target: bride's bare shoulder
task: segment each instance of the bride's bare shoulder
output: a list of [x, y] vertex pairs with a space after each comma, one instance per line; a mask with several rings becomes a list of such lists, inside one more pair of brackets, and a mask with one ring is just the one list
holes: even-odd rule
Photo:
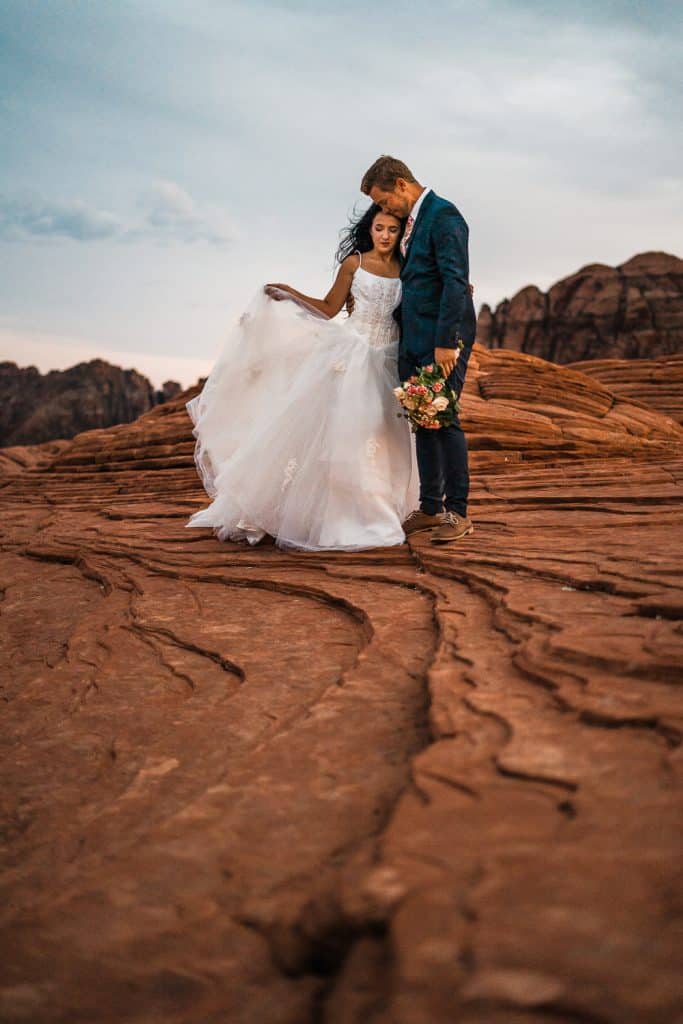
[[361, 259], [360, 254], [356, 252], [346, 257], [342, 262], [340, 266], [347, 273], [354, 274], [360, 265]]

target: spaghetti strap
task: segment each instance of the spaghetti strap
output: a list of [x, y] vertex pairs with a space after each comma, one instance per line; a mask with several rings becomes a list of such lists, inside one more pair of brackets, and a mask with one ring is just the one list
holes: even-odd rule
[[356, 252], [359, 256], [359, 261], [358, 268], [361, 268], [362, 264], [362, 255], [360, 251], [361, 250], [356, 250]]

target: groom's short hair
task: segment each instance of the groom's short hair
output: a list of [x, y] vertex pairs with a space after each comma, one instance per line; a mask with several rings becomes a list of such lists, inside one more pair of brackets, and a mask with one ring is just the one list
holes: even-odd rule
[[367, 196], [375, 185], [384, 191], [393, 191], [397, 178], [402, 178], [409, 183], [418, 181], [404, 162], [393, 157], [386, 155], [381, 155], [365, 173], [361, 182], [361, 192]]

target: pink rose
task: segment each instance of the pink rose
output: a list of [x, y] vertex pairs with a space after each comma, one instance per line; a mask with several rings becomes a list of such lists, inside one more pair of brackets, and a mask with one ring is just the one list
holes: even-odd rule
[[441, 391], [444, 385], [440, 382], [436, 382], [433, 386], [433, 390], [436, 394], [437, 393]]
[[431, 373], [433, 372], [434, 368], [433, 364], [429, 364], [424, 368], [426, 372]]

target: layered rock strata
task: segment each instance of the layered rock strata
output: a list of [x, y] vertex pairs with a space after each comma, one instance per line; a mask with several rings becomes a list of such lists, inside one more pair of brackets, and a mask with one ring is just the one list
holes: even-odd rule
[[587, 265], [574, 274], [557, 282], [545, 293], [534, 285], [527, 286], [510, 299], [506, 299], [493, 310], [487, 305], [481, 306], [477, 327], [477, 341], [490, 349], [505, 348], [533, 355], [562, 364], [585, 360], [649, 358], [683, 353], [683, 260], [665, 253], [651, 252], [638, 255], [616, 268], [599, 263]]
[[209, 532], [184, 529], [188, 515], [206, 501], [195, 472], [184, 394], [128, 425], [88, 432], [54, 449], [8, 449], [4, 453], [0, 626], [3, 690], [2, 839], [0, 1017], [2, 1021], [201, 1024], [559, 1024], [670, 1024], [681, 1014], [680, 950], [682, 567], [683, 430], [676, 422], [588, 376], [517, 353], [476, 349], [463, 405], [472, 458], [474, 535], [455, 546], [435, 548], [423, 534], [401, 547], [350, 554], [285, 553], [269, 545], [220, 544]]
[[85, 430], [129, 422], [180, 392], [180, 385], [173, 381], [166, 381], [160, 390], [155, 390], [148, 379], [135, 370], [124, 370], [101, 359], [94, 359], [61, 371], [54, 370], [42, 375], [34, 366], [21, 368], [12, 362], [0, 362], [0, 446], [31, 445], [58, 439], [68, 439]]
[[657, 410], [683, 425], [683, 354], [668, 356], [661, 356], [655, 359], [621, 360], [611, 359], [586, 361], [569, 365], [570, 367], [588, 375], [608, 387], [612, 393], [626, 399], [645, 404], [648, 408]]

